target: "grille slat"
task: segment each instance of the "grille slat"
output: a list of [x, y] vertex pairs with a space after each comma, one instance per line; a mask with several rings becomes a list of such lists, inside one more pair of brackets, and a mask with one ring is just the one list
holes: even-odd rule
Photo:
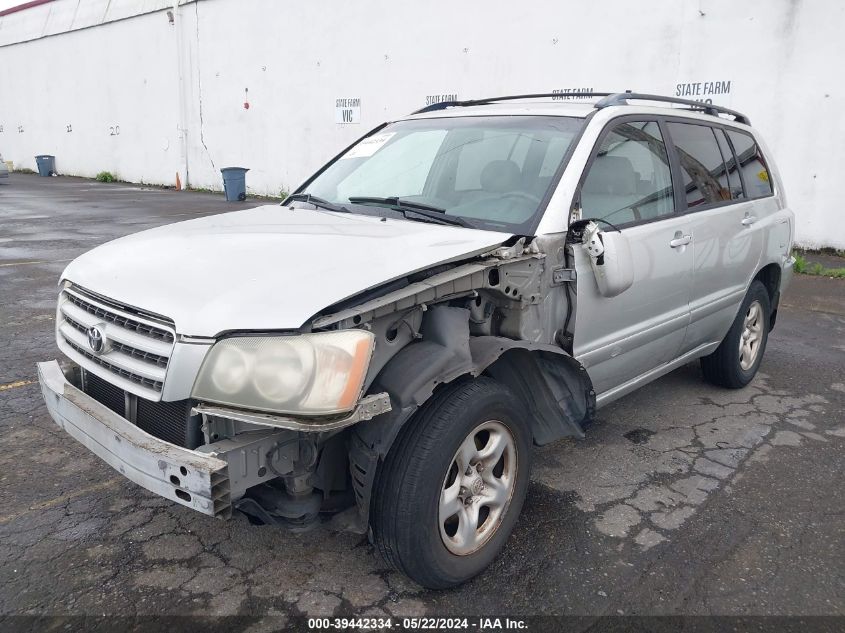
[[[70, 286], [62, 291], [59, 302], [57, 330], [60, 348], [83, 367], [97, 373], [108, 380], [103, 371], [115, 376], [115, 386], [142, 397], [155, 401], [160, 399], [168, 364], [175, 340], [175, 332], [165, 328], [171, 327], [159, 319], [154, 321], [144, 313], [122, 306], [110, 300], [95, 296], [75, 286]], [[88, 330], [97, 325], [104, 335], [106, 342], [104, 349], [99, 352], [92, 349], [88, 341]]]
[[90, 303], [74, 293], [68, 292], [63, 292], [64, 296], [73, 304], [100, 319], [105, 321], [114, 323], [119, 326], [131, 331], [135, 331], [151, 338], [163, 341], [169, 343], [173, 343], [175, 339], [173, 333], [167, 331], [132, 319], [93, 303]]

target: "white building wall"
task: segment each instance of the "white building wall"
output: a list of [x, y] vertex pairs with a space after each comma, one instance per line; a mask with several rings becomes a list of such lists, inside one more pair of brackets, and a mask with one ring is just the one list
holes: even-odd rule
[[[91, 176], [106, 169], [128, 180], [174, 185], [177, 172], [192, 186], [221, 189], [219, 167], [247, 166], [250, 192], [275, 195], [291, 189], [337, 151], [378, 123], [421, 107], [434, 95], [455, 95], [459, 98], [561, 89], [634, 90], [675, 95], [679, 83], [713, 101], [746, 112], [771, 147], [798, 219], [797, 238], [802, 245], [845, 248], [845, 223], [839, 222], [838, 180], [845, 155], [845, 99], [838, 76], [845, 53], [845, 3], [786, 0], [615, 0], [579, 1], [434, 0], [410, 3], [368, 0], [354, 2], [254, 0], [206, 0], [184, 3], [174, 14], [171, 3], [148, 0], [98, 1], [59, 0], [0, 19], [0, 153], [18, 165], [34, 168], [34, 154], [55, 153], [60, 173]], [[336, 100], [360, 98], [360, 123], [336, 123]], [[729, 87], [727, 94], [703, 94], [709, 89]]]

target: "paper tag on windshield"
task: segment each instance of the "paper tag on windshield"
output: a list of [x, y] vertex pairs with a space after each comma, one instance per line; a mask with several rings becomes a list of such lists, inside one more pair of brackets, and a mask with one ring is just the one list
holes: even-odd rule
[[345, 159], [365, 157], [371, 156], [375, 153], [391, 138], [395, 135], [395, 132], [374, 135], [365, 139], [346, 153], [341, 159]]

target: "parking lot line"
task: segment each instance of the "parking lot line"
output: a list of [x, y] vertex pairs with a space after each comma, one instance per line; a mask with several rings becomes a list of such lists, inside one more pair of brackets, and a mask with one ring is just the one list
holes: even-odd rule
[[0, 385], [0, 391], [3, 391], [32, 384], [36, 381], [32, 380], [20, 380], [10, 383]]
[[40, 511], [48, 509], [84, 495], [111, 487], [118, 483], [125, 481], [123, 478], [117, 477], [76, 491], [71, 493], [54, 498], [34, 505], [23, 511], [3, 516], [0, 516], [0, 525], [13, 521], [32, 512]]
[[26, 265], [42, 264], [53, 263], [63, 263], [73, 261], [72, 259], [66, 259], [64, 260], [39, 260], [33, 261], [13, 262], [0, 264], [0, 267], [6, 267]]

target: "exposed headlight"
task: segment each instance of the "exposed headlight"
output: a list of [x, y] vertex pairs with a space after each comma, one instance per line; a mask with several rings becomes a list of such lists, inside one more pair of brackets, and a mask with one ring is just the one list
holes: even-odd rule
[[246, 336], [223, 339], [214, 345], [204, 361], [193, 389], [193, 397], [200, 400], [255, 410], [303, 415], [330, 415], [351, 411], [359, 399], [374, 346], [374, 335], [361, 329], [332, 332], [285, 336]]

